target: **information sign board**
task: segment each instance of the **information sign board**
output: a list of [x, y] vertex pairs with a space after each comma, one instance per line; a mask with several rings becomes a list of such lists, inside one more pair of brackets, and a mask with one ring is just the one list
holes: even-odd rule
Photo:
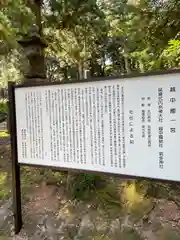
[[94, 171], [140, 177], [169, 180], [180, 181], [180, 148], [179, 144], [180, 132], [180, 73], [172, 73], [170, 74], [148, 76], [141, 76], [130, 79], [114, 79], [73, 83], [49, 85], [45, 86], [15, 87], [15, 100], [18, 158], [18, 163], [23, 164], [38, 165], [63, 168]]

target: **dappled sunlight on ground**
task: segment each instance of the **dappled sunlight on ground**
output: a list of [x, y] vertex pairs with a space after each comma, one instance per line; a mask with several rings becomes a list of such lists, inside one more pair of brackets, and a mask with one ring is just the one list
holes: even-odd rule
[[107, 178], [108, 183], [101, 188], [89, 191], [90, 197], [85, 200], [80, 200], [72, 199], [67, 191], [65, 181], [62, 179], [66, 176], [59, 172], [53, 172], [48, 170], [26, 167], [21, 167], [22, 193], [23, 221], [24, 221], [23, 229], [19, 235], [13, 237], [13, 231], [12, 202], [10, 198], [11, 184], [11, 173], [10, 150], [9, 146], [0, 146], [1, 159], [0, 164], [1, 168], [0, 177], [0, 197], [4, 200], [1, 202], [0, 217], [0, 236], [6, 236], [5, 239], [24, 240], [58, 239], [71, 240], [167, 240], [179, 240], [180, 218], [180, 210], [178, 204], [169, 199], [169, 191], [165, 194], [163, 189], [163, 196], [158, 199], [153, 196], [147, 195], [147, 189], [144, 183], [139, 189], [136, 181], [127, 181], [120, 179]]

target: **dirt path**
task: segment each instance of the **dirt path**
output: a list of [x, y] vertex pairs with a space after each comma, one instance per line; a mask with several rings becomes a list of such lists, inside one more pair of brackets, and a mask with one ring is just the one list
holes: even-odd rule
[[[178, 233], [178, 229], [180, 229], [180, 212], [175, 203], [169, 201], [161, 200], [157, 201], [154, 209], [147, 215], [138, 221], [133, 221], [130, 215], [123, 215], [120, 213], [110, 217], [107, 212], [99, 207], [89, 203], [70, 201], [65, 198], [64, 190], [63, 189], [50, 186], [43, 186], [37, 185], [32, 191], [28, 199], [23, 205], [23, 213], [24, 225], [21, 233], [17, 236], [10, 236], [6, 239], [23, 240], [27, 239], [34, 240], [48, 239], [83, 240], [122, 240], [141, 240], [145, 239], [150, 240], [180, 240], [180, 233]], [[8, 218], [8, 229], [5, 231], [12, 231], [12, 219]]]
[[[176, 203], [165, 198], [158, 199], [154, 198], [150, 200], [145, 198], [130, 211], [125, 211], [127, 205], [115, 204], [108, 204], [108, 203], [96, 198], [97, 194], [93, 193], [93, 198], [89, 201], [84, 201], [70, 200], [63, 185], [57, 186], [53, 182], [52, 176], [55, 176], [50, 172], [46, 173], [35, 169], [22, 169], [21, 175], [22, 181], [22, 188], [23, 224], [23, 229], [19, 235], [14, 236], [13, 229], [13, 219], [11, 193], [11, 171], [10, 148], [7, 144], [0, 147], [0, 199], [0, 240], [6, 240], [10, 239], [17, 240], [52, 240], [58, 240], [62, 239], [67, 240], [153, 240], [180, 240], [180, 211]], [[51, 185], [44, 184], [48, 182], [50, 178]], [[55, 180], [59, 179], [59, 174]]]
[[8, 136], [4, 137], [0, 137], [0, 145], [9, 145], [10, 143], [10, 137]]

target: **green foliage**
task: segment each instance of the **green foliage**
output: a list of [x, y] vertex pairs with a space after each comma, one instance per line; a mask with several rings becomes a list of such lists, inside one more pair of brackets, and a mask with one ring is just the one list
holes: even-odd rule
[[91, 198], [92, 194], [93, 191], [94, 193], [96, 189], [98, 189], [103, 181], [103, 180], [100, 175], [86, 174], [80, 173], [75, 176], [70, 190], [71, 190], [72, 197], [75, 198], [79, 199], [86, 198]]
[[7, 100], [0, 100], [0, 122], [6, 121], [5, 120], [7, 116], [8, 110], [8, 105]]
[[4, 188], [4, 185], [1, 189], [1, 185], [0, 188], [0, 200], [4, 200], [8, 198], [9, 194], [9, 191], [8, 190]]
[[[167, 1], [139, 0], [96, 0], [70, 0], [68, 1], [56, 0], [44, 1], [42, 8], [42, 21], [44, 38], [48, 45], [45, 53], [45, 57], [47, 68], [47, 76], [52, 81], [76, 78], [82, 79], [86, 70], [90, 71], [91, 76], [106, 76], [128, 74], [131, 72], [145, 72], [160, 69], [178, 68], [180, 65], [180, 42], [179, 38], [180, 34], [180, 1], [174, 0]], [[23, 73], [28, 65], [21, 48], [17, 42], [21, 34], [28, 34], [33, 24], [38, 23], [38, 16], [31, 1], [15, 0], [10, 0], [1, 2], [0, 12], [0, 86], [5, 87], [10, 79], [19, 82], [23, 79]], [[81, 174], [76, 174], [73, 179], [73, 183], [71, 187], [72, 195], [76, 198], [80, 198], [87, 195], [96, 189], [97, 183], [102, 181], [101, 177], [93, 175]], [[99, 191], [101, 198], [116, 204], [118, 201], [116, 194], [109, 196], [109, 189], [103, 192]], [[32, 182], [37, 177], [31, 178], [31, 171], [25, 169], [23, 172], [25, 180]], [[0, 113], [6, 114], [7, 110], [7, 103], [0, 103]], [[51, 176], [52, 172], [43, 172], [44, 176]], [[64, 173], [64, 178], [68, 177]], [[41, 174], [41, 180], [44, 179]]]
[[174, 39], [169, 41], [168, 46], [166, 49], [164, 49], [161, 55], [161, 58], [166, 68], [176, 68], [180, 66], [180, 40], [176, 40]]
[[0, 130], [0, 137], [8, 137], [10, 135], [6, 132], [1, 132]]
[[27, 60], [22, 55], [22, 53], [19, 48], [18, 49], [11, 51], [7, 54], [3, 55], [0, 55], [0, 87], [6, 88], [8, 84], [8, 81], [13, 81], [19, 83], [23, 78], [23, 74], [22, 74], [27, 68]]
[[179, 240], [180, 238], [180, 232], [174, 229], [171, 229], [167, 227], [166, 228], [162, 230], [161, 236], [158, 238], [161, 240], [170, 240], [168, 239], [175, 240]]
[[117, 237], [116, 235], [115, 240], [123, 239], [130, 240], [143, 240], [143, 238], [133, 229], [125, 228], [121, 233], [117, 234]]
[[14, 49], [18, 47], [17, 41], [19, 37], [20, 34], [27, 34], [28, 31], [30, 26], [35, 22], [35, 17], [33, 13], [23, 0], [10, 0], [6, 1], [2, 1], [0, 8], [0, 53], [6, 54], [12, 49]]
[[22, 167], [21, 169], [22, 181], [22, 185], [25, 189], [26, 188], [35, 183], [37, 184], [43, 181], [44, 182], [48, 185], [49, 183], [49, 185], [53, 184], [60, 185], [60, 183], [62, 180], [63, 176], [61, 172], [53, 172], [53, 171], [48, 169], [44, 169], [28, 167]]
[[7, 100], [0, 100], [0, 113], [4, 113], [7, 114], [8, 110], [8, 104]]
[[108, 237], [103, 235], [102, 235], [99, 234], [98, 236], [93, 236], [93, 240], [113, 240]]
[[[137, 0], [128, 0], [122, 1], [114, 0], [110, 1], [96, 0], [81, 1], [73, 0], [68, 1], [56, 0], [46, 1], [42, 7], [42, 17], [43, 31], [48, 47], [46, 51], [47, 65], [47, 76], [53, 81], [80, 77], [78, 78], [83, 79], [85, 70], [90, 70], [91, 76], [106, 76], [130, 73], [131, 71], [144, 72], [159, 69], [175, 68], [179, 67], [179, 44], [180, 22], [179, 17], [180, 2], [176, 0], [167, 1]], [[29, 0], [26, 4], [23, 0], [10, 0], [4, 2], [1, 7], [0, 18], [0, 50], [4, 57], [0, 59], [0, 79], [1, 85], [6, 83], [13, 76], [17, 76], [15, 81], [20, 81], [22, 77], [21, 73], [24, 68], [24, 60], [20, 55], [12, 53], [11, 49], [17, 49], [19, 53], [21, 51], [17, 43], [20, 33], [28, 33], [32, 25], [37, 22], [38, 17], [33, 5]], [[107, 59], [110, 64], [106, 64]]]
[[0, 172], [0, 200], [3, 200], [7, 198], [9, 194], [9, 192], [6, 185], [7, 178], [8, 176], [7, 172]]

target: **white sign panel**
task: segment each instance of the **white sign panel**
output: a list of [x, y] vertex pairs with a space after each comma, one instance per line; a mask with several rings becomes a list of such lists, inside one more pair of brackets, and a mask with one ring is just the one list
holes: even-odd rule
[[70, 168], [136, 176], [159, 179], [174, 180], [180, 181], [180, 74], [169, 74], [165, 75], [149, 76], [123, 80], [119, 79], [93, 82], [75, 83], [58, 85], [16, 88], [15, 95], [17, 130], [18, 156], [19, 163], [33, 164], [38, 165]]

